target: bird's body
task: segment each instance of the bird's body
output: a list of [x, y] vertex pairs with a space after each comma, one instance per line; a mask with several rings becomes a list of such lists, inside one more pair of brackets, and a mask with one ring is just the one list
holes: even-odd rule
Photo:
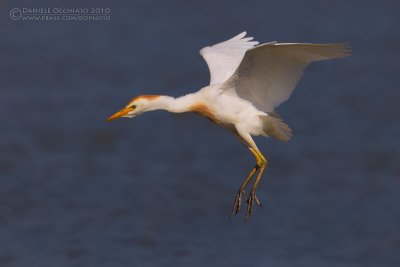
[[292, 135], [291, 130], [274, 111], [278, 105], [288, 99], [306, 66], [313, 61], [345, 57], [350, 54], [347, 46], [343, 44], [282, 44], [273, 42], [260, 45], [250, 37], [245, 37], [245, 32], [226, 41], [210, 47], [203, 48], [200, 52], [208, 64], [211, 76], [210, 85], [203, 88], [196, 92], [177, 98], [159, 95], [142, 95], [131, 100], [125, 108], [108, 118], [108, 121], [121, 117], [133, 117], [144, 112], [160, 109], [175, 113], [190, 112], [198, 113], [219, 125], [232, 131], [254, 156], [256, 160], [256, 164], [238, 190], [231, 214], [237, 214], [240, 208], [242, 199], [245, 195], [244, 189], [259, 170], [247, 200], [248, 204], [246, 217], [251, 215], [254, 203], [261, 205], [255, 192], [266, 165], [266, 159], [257, 147], [251, 136], [260, 136], [273, 137], [281, 141], [289, 141]]
[[226, 94], [224, 94], [220, 87], [213, 85], [212, 86], [208, 86], [201, 89], [197, 92], [177, 99], [178, 107], [181, 100], [189, 103], [188, 108], [190, 111], [195, 112], [226, 128], [233, 130], [238, 125], [245, 125], [251, 135], [259, 135], [261, 134], [260, 130], [261, 122], [258, 117], [258, 115], [264, 114], [251, 105], [246, 101], [240, 98]]

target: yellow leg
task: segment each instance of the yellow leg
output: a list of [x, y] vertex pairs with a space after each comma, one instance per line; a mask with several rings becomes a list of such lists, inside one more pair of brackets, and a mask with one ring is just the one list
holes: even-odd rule
[[239, 212], [242, 200], [242, 197], [245, 196], [245, 188], [250, 181], [251, 179], [259, 168], [260, 167], [256, 164], [250, 172], [240, 187], [237, 194], [236, 195], [235, 200], [233, 205], [231, 215], [229, 216], [235, 215]]
[[267, 161], [260, 151], [256, 150], [254, 150], [255, 154], [257, 154], [256, 158], [257, 160], [257, 164], [258, 166], [259, 164], [260, 170], [252, 187], [250, 193], [248, 200], [247, 199], [248, 204], [246, 216], [247, 219], [252, 214], [254, 202], [258, 205], [261, 206], [261, 204], [256, 195], [255, 191], [260, 181], [266, 166], [267, 162]]
[[252, 209], [254, 202], [258, 205], [261, 206], [260, 202], [255, 194], [255, 190], [261, 178], [261, 176], [265, 168], [266, 161], [263, 155], [256, 149], [250, 147], [249, 149], [256, 159], [256, 164], [250, 172], [240, 187], [236, 195], [231, 214], [230, 216], [235, 215], [239, 212], [243, 196], [245, 196], [245, 188], [251, 180], [255, 173], [260, 169], [259, 173], [254, 184], [253, 184], [249, 198], [247, 201], [248, 203], [246, 218], [251, 215]]

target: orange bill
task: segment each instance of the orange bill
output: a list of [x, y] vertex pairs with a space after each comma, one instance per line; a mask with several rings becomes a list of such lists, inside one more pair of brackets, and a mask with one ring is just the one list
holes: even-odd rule
[[109, 122], [116, 119], [120, 118], [128, 114], [129, 112], [133, 110], [130, 106], [129, 108], [124, 108], [121, 110], [112, 115], [105, 120], [108, 122]]

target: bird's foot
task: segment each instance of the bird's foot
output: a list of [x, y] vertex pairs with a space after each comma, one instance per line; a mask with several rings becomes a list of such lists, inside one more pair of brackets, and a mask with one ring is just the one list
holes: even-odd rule
[[248, 198], [247, 201], [248, 207], [247, 205], [246, 219], [250, 217], [252, 215], [254, 203], [255, 203], [260, 207], [262, 207], [261, 203], [257, 197], [254, 189], [252, 189]]
[[238, 214], [238, 213], [240, 209], [243, 197], [246, 198], [245, 192], [244, 189], [239, 189], [238, 193], [236, 194], [230, 217], [232, 217], [234, 215]]

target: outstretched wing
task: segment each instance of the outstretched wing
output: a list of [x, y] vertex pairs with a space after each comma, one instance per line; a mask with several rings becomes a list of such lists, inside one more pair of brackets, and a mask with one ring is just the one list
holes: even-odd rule
[[226, 92], [235, 94], [243, 99], [250, 101], [259, 109], [265, 112], [273, 112], [274, 108], [288, 99], [302, 75], [303, 71], [308, 64], [315, 61], [345, 57], [350, 55], [350, 48], [345, 44], [311, 44], [289, 43], [267, 43], [248, 50], [239, 66], [233, 75], [224, 83], [223, 87]]
[[202, 55], [206, 62], [209, 68], [210, 74], [210, 85], [221, 84], [225, 82], [236, 70], [243, 58], [247, 50], [258, 44], [258, 41], [251, 41], [254, 37], [248, 37], [244, 38], [247, 32], [243, 32], [229, 40], [214, 45], [210, 47], [206, 47], [200, 50], [200, 54]]

